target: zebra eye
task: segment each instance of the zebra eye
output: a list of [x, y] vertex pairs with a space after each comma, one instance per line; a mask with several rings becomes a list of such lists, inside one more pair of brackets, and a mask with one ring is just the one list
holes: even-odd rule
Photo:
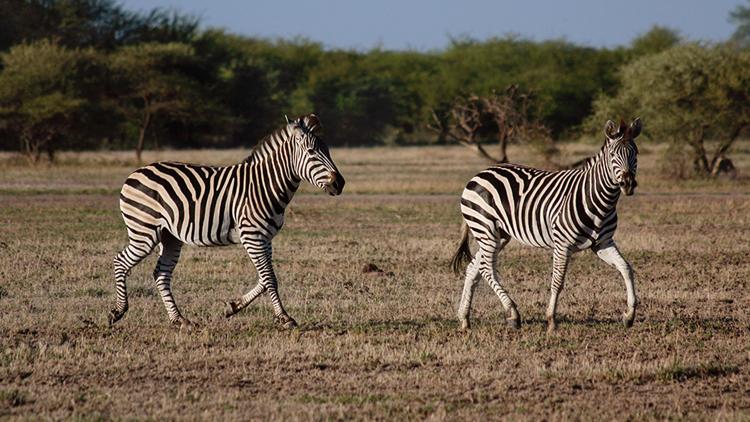
[[316, 151], [312, 148], [308, 148], [307, 151], [308, 154], [311, 155], [316, 155]]

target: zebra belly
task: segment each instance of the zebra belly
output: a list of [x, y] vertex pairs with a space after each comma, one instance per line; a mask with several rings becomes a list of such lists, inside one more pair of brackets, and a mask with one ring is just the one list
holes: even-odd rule
[[551, 242], [547, 242], [542, 238], [531, 238], [516, 236], [511, 235], [512, 238], [516, 240], [520, 243], [526, 246], [531, 246], [531, 247], [547, 249], [551, 249], [555, 246]]
[[595, 245], [608, 242], [613, 236], [617, 226], [617, 215], [614, 211], [610, 214], [602, 218], [592, 213], [586, 212], [586, 222], [584, 225], [580, 220], [561, 219], [555, 223], [555, 237], [561, 241], [562, 245], [573, 251], [580, 251], [588, 249]]
[[194, 221], [189, 221], [186, 228], [173, 234], [185, 244], [197, 246], [226, 246], [240, 243], [240, 238], [238, 230], [234, 225], [232, 216], [228, 213], [224, 215], [218, 216], [212, 222], [206, 215], [200, 216], [194, 212], [190, 214]]
[[548, 249], [553, 247], [553, 238], [550, 226], [546, 221], [541, 222], [532, 220], [525, 224], [517, 220], [512, 222], [502, 222], [499, 224], [501, 229], [520, 243], [526, 246]]
[[223, 246], [238, 243], [239, 237], [234, 229], [233, 208], [228, 183], [232, 181], [225, 176], [220, 184], [217, 178], [218, 173], [216, 169], [185, 165], [178, 163], [156, 163], [137, 170], [127, 178], [120, 195], [120, 207], [128, 227], [135, 233], [146, 233], [165, 230], [183, 243], [198, 246]]

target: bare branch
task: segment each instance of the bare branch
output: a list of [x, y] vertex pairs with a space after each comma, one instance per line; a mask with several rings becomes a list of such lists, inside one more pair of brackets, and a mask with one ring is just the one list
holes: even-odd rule
[[[506, 148], [510, 142], [530, 142], [539, 143], [540, 149], [546, 160], [556, 151], [553, 145], [549, 130], [538, 121], [530, 119], [531, 94], [522, 94], [516, 85], [511, 85], [502, 93], [493, 90], [489, 96], [479, 96], [471, 94], [455, 99], [450, 110], [450, 119], [440, 119], [434, 111], [432, 115], [435, 124], [428, 127], [457, 142], [473, 149], [484, 158], [496, 162], [507, 162]], [[496, 158], [486, 150], [481, 141], [493, 133], [499, 144], [500, 156]]]

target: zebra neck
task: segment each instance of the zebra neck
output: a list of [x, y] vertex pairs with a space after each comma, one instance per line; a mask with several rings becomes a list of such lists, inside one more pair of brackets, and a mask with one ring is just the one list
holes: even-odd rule
[[275, 148], [265, 150], [263, 155], [255, 154], [247, 164], [247, 175], [251, 191], [249, 195], [260, 194], [270, 199], [275, 210], [282, 210], [290, 202], [300, 183], [300, 178], [295, 174], [293, 163], [294, 151], [291, 142], [284, 141], [277, 144]]
[[259, 141], [250, 154], [243, 162], [251, 164], [256, 164], [265, 161], [268, 157], [276, 154], [286, 146], [290, 138], [290, 133], [286, 127], [284, 127], [275, 131]]

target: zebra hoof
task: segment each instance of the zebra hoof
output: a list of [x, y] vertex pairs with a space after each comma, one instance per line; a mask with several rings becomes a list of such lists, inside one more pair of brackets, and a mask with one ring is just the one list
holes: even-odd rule
[[553, 319], [548, 319], [547, 332], [547, 334], [552, 334], [556, 331], [557, 327], [557, 324], [555, 320]]
[[224, 312], [224, 316], [225, 318], [229, 318], [238, 312], [239, 310], [233, 301], [226, 301], [228, 302], [224, 302], [225, 306]]
[[624, 313], [622, 317], [623, 325], [627, 328], [631, 328], [633, 325], [635, 316], [633, 311], [633, 313], [627, 312], [629, 313]]
[[108, 322], [110, 327], [112, 326], [117, 322], [124, 316], [127, 309], [123, 310], [113, 309], [109, 312], [108, 317]]
[[469, 320], [467, 319], [462, 319], [461, 322], [460, 330], [463, 331], [470, 331], [471, 329], [471, 325]]
[[190, 333], [196, 329], [197, 329], [197, 325], [193, 323], [187, 319], [182, 317], [171, 323], [181, 331]]
[[509, 318], [507, 319], [506, 320], [507, 324], [512, 328], [516, 330], [519, 330], [521, 326], [521, 322], [520, 318]]
[[280, 324], [283, 329], [287, 330], [296, 328], [298, 325], [294, 319], [287, 315], [281, 315], [276, 318], [277, 323]]

